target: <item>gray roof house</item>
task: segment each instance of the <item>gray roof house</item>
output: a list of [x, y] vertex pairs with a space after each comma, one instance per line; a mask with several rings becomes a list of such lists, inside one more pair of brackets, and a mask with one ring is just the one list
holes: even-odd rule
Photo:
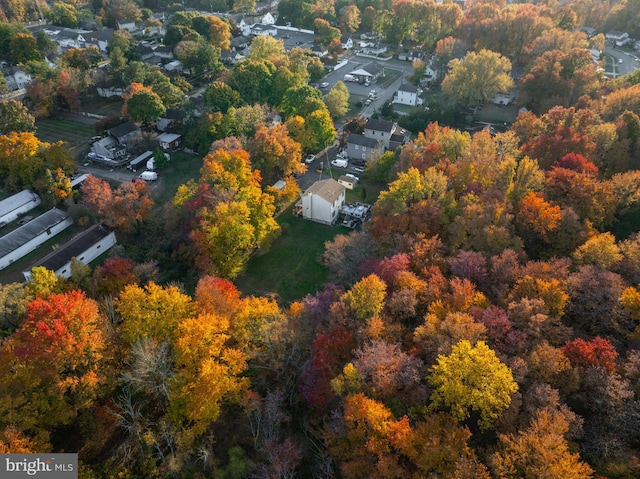
[[379, 140], [383, 142], [385, 148], [388, 149], [390, 139], [396, 128], [396, 124], [391, 121], [369, 118], [365, 126], [364, 136], [375, 140]]
[[73, 220], [68, 214], [61, 210], [54, 208], [41, 215], [6, 235], [0, 238], [0, 270], [5, 268], [34, 250], [43, 243], [56, 235], [73, 224]]
[[116, 244], [116, 240], [115, 233], [109, 228], [101, 224], [96, 224], [84, 231], [56, 249], [46, 256], [34, 264], [27, 270], [22, 272], [25, 278], [29, 282], [32, 268], [40, 266], [52, 271], [58, 276], [68, 278], [71, 276], [71, 261], [74, 257], [83, 264], [88, 264], [103, 254]]
[[39, 205], [41, 201], [39, 196], [30, 190], [22, 190], [22, 191], [0, 201], [0, 227], [1, 227], [17, 219], [20, 215], [29, 211]]

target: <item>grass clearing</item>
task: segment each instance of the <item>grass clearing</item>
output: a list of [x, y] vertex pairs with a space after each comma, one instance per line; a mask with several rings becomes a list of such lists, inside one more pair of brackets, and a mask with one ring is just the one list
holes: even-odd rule
[[402, 75], [401, 71], [384, 67], [384, 76], [379, 77], [376, 81], [375, 84], [380, 86], [382, 88], [387, 88], [395, 82]]
[[58, 141], [66, 141], [72, 149], [82, 146], [86, 146], [88, 139], [95, 135], [94, 126], [65, 119], [43, 119], [36, 122], [37, 131], [36, 136], [40, 141], [54, 143]]
[[277, 219], [281, 229], [281, 234], [274, 242], [267, 253], [253, 256], [249, 261], [245, 273], [234, 282], [245, 295], [272, 295], [283, 303], [289, 303], [321, 289], [327, 278], [326, 268], [318, 261], [324, 250], [324, 242], [332, 239], [338, 234], [346, 234], [351, 230], [338, 226], [327, 226], [303, 219], [292, 214], [292, 207], [288, 207]]
[[190, 154], [183, 151], [177, 151], [170, 154], [171, 158], [167, 167], [159, 171], [159, 179], [157, 183], [157, 188], [153, 188], [153, 196], [156, 206], [162, 207], [168, 201], [172, 201], [176, 193], [179, 186], [186, 183], [190, 179], [198, 180], [200, 174], [200, 170], [203, 165], [202, 157], [198, 154]]

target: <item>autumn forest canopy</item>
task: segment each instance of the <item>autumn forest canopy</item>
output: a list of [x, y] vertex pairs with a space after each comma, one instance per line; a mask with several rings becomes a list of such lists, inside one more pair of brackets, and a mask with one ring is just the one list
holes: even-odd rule
[[[90, 176], [75, 194], [67, 178], [75, 164], [64, 144], [39, 141], [34, 132], [37, 109], [56, 111], [62, 101], [73, 102], [85, 56], [66, 55], [67, 73], [42, 77], [33, 106], [2, 102], [0, 116], [0, 172], [5, 190], [34, 187], [49, 205], [64, 206], [81, 224], [103, 223], [117, 231], [119, 244], [94, 268], [74, 260], [69, 280], [43, 268], [33, 268], [30, 282], [0, 284], [0, 453], [79, 452], [82, 478], [279, 478], [632, 479], [640, 473], [640, 71], [606, 82], [588, 50], [605, 41], [574, 30], [581, 25], [626, 31], [640, 38], [639, 2], [574, 1], [533, 5], [475, 1], [464, 6], [407, 0], [351, 2], [281, 0], [278, 13], [292, 23], [319, 29], [327, 35], [373, 27], [390, 42], [412, 41], [436, 53], [443, 97], [457, 108], [486, 103], [496, 87], [481, 81], [491, 75], [503, 88], [518, 87], [523, 108], [507, 131], [471, 133], [441, 121], [431, 121], [406, 144], [371, 160], [362, 175], [382, 186], [365, 227], [327, 241], [318, 260], [328, 278], [321, 288], [293, 301], [243, 292], [236, 282], [254, 256], [265, 254], [288, 230], [278, 219], [301, 194], [294, 178], [307, 170], [301, 157], [333, 142], [342, 93], [328, 99], [306, 83], [318, 73], [318, 62], [298, 48], [287, 52], [272, 40], [259, 40], [248, 58], [227, 71], [220, 70], [204, 90], [204, 114], [192, 118], [184, 137], [203, 156], [197, 176], [179, 185], [167, 203], [158, 205], [145, 181], [115, 184]], [[144, 123], [150, 106], [176, 106], [188, 87], [125, 58], [130, 39], [124, 34], [111, 61], [122, 61], [117, 77], [126, 80], [123, 115]], [[188, 59], [224, 47], [230, 32], [182, 12], [174, 22], [175, 47]], [[161, 10], [165, 2], [104, 1], [98, 10], [106, 25], [122, 7]], [[30, 10], [19, 1], [1, 0], [4, 18], [29, 20]], [[54, 10], [81, 9], [86, 6], [55, 2]], [[201, 29], [208, 47], [188, 30]], [[517, 80], [509, 75], [513, 65], [523, 72]], [[363, 129], [357, 118], [344, 128]], [[285, 177], [283, 189], [270, 186]]]

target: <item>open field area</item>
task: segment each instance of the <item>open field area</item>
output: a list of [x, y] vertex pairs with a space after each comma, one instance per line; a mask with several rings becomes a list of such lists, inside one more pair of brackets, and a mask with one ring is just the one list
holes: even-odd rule
[[245, 273], [234, 282], [245, 295], [273, 295], [279, 300], [286, 303], [302, 298], [309, 293], [314, 293], [326, 283], [327, 273], [325, 267], [319, 263], [319, 258], [324, 251], [324, 243], [338, 234], [348, 234], [349, 229], [337, 226], [332, 227], [316, 223], [294, 216], [290, 207], [277, 218], [282, 230], [267, 253], [253, 256], [249, 262]]
[[88, 139], [95, 135], [94, 126], [65, 119], [43, 119], [36, 122], [37, 131], [36, 136], [42, 141], [53, 143], [59, 141], [64, 141], [68, 143], [73, 150], [87, 144]]
[[505, 106], [501, 105], [496, 105], [492, 103], [488, 103], [483, 105], [478, 114], [478, 120], [481, 121], [499, 124], [506, 123], [510, 124], [514, 122], [518, 114], [519, 107], [513, 104]]

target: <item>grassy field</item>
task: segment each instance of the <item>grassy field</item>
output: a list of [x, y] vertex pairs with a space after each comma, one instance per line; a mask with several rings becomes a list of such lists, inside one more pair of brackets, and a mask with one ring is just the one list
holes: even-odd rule
[[37, 131], [36, 136], [42, 141], [53, 143], [61, 140], [67, 142], [73, 150], [81, 146], [86, 146], [87, 140], [91, 137], [95, 135], [95, 131], [92, 125], [85, 124], [65, 119], [43, 119], [36, 122]]
[[401, 71], [389, 68], [384, 68], [384, 76], [379, 77], [376, 81], [375, 84], [380, 86], [382, 88], [387, 88], [395, 82], [402, 75]]
[[186, 183], [190, 179], [198, 179], [200, 175], [200, 170], [203, 164], [201, 155], [195, 154], [190, 154], [183, 151], [172, 152], [168, 167], [159, 171], [159, 179], [157, 187], [153, 189], [153, 196], [156, 206], [160, 207], [173, 199], [179, 186]]
[[478, 114], [478, 120], [488, 122], [500, 124], [503, 123], [513, 123], [518, 115], [518, 107], [515, 105], [504, 106], [487, 103], [480, 110]]
[[325, 267], [319, 263], [319, 258], [324, 251], [324, 242], [332, 239], [338, 234], [347, 234], [350, 230], [343, 227], [322, 225], [292, 215], [291, 207], [278, 217], [282, 232], [266, 254], [253, 256], [248, 263], [245, 273], [234, 282], [244, 294], [265, 295], [273, 295], [279, 300], [286, 303], [302, 298], [309, 293], [314, 293], [326, 283], [327, 273]]

